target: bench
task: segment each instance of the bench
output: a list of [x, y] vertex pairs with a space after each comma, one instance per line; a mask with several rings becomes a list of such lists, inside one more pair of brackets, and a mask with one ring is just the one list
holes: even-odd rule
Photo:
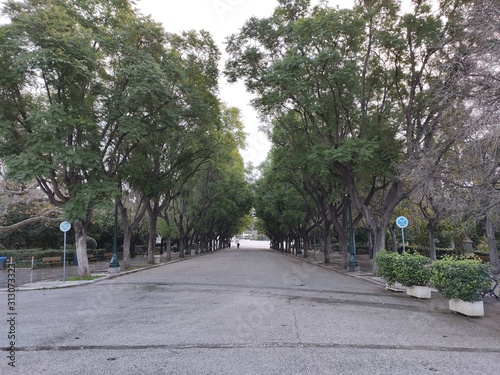
[[57, 257], [43, 257], [42, 259], [42, 263], [52, 265], [52, 264], [56, 264], [58, 265], [62, 263], [61, 257], [59, 256], [55, 256]]
[[[102, 255], [102, 259], [100, 260], [110, 261], [113, 255], [113, 253], [111, 252], [107, 252]], [[123, 258], [123, 253], [117, 253], [117, 255], [119, 259]]]

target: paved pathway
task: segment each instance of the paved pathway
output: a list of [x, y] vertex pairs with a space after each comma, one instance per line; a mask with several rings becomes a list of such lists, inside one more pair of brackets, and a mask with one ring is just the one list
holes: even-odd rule
[[[0, 361], [0, 373], [37, 374], [308, 374], [497, 374], [500, 355], [500, 326], [493, 324], [499, 304], [486, 304], [486, 318], [472, 319], [449, 312], [443, 300], [436, 296], [431, 300], [418, 300], [399, 293], [387, 292], [382, 286], [366, 280], [362, 272], [355, 277], [331, 270], [278, 252], [255, 248], [256, 242], [243, 242], [240, 250], [225, 250], [74, 288], [20, 291], [16, 292], [16, 369], [9, 368], [5, 354]], [[0, 294], [0, 319], [6, 319], [7, 292]], [[6, 347], [8, 329], [2, 324], [0, 346]]]

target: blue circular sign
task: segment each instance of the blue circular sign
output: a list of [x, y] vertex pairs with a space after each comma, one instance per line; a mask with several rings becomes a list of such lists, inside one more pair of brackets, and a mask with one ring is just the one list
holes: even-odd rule
[[402, 216], [401, 216], [396, 219], [396, 224], [399, 228], [403, 229], [407, 227], [408, 225], [408, 219], [406, 217]]
[[60, 225], [59, 227], [62, 232], [66, 232], [70, 230], [71, 228], [71, 224], [67, 221], [63, 221]]

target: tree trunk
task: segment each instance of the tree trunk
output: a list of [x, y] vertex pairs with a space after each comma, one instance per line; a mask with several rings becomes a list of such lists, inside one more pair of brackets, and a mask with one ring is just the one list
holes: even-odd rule
[[78, 264], [78, 277], [86, 277], [91, 275], [87, 254], [87, 229], [88, 223], [79, 222], [73, 224], [74, 229], [75, 233], [75, 245]]
[[428, 231], [429, 247], [430, 253], [430, 257], [431, 261], [435, 261], [436, 259], [436, 250], [434, 232], [434, 227], [430, 222], [427, 226]]
[[330, 228], [327, 222], [325, 226], [323, 229], [323, 238], [322, 244], [323, 246], [324, 264], [330, 264], [330, 255], [331, 243]]
[[499, 256], [497, 247], [496, 243], [494, 225], [492, 218], [492, 213], [488, 212], [486, 216], [486, 228], [487, 240], [489, 252], [491, 268], [491, 274], [498, 276], [500, 273], [500, 267]]
[[300, 247], [301, 238], [297, 231], [297, 233], [295, 237], [295, 255], [298, 256], [300, 251], [301, 251], [301, 245]]
[[[375, 232], [374, 247], [374, 253], [373, 251], [374, 258], [378, 252], [385, 249], [386, 231], [386, 227], [383, 228], [377, 227]], [[372, 272], [373, 276], [376, 276], [377, 272], [377, 263], [373, 261]]]
[[166, 257], [167, 263], [169, 260], [170, 262], [172, 258], [171, 249], [171, 238], [169, 234], [166, 239]]
[[341, 265], [343, 269], [347, 269], [348, 267], [349, 254], [347, 250], [349, 241], [348, 236], [343, 235], [339, 235], [339, 242], [341, 250], [341, 260], [342, 264]]
[[397, 240], [395, 229], [393, 225], [390, 225], [388, 228], [390, 232], [391, 238], [392, 250], [393, 252], [397, 252], [398, 251]]
[[386, 227], [382, 227], [384, 228], [377, 228], [375, 234], [374, 246], [375, 252], [383, 251], [386, 247]]
[[206, 243], [207, 241], [205, 236], [203, 236], [200, 242], [200, 253], [205, 253], [206, 251], [206, 246], [207, 248]]
[[148, 245], [148, 263], [153, 264], [154, 264], [155, 260], [154, 259], [154, 255], [156, 240], [156, 236], [157, 220], [158, 216], [153, 212], [150, 216], [149, 226]]
[[182, 225], [180, 225], [179, 227], [178, 225], [179, 235], [179, 258], [183, 258], [185, 257], [184, 253], [185, 247], [185, 241], [186, 241], [184, 233], [184, 229]]
[[369, 256], [371, 260], [373, 257], [373, 240], [372, 231], [370, 230], [368, 230], [368, 244]]
[[303, 258], [308, 258], [308, 256], [309, 240], [306, 234], [302, 238], [303, 244], [303, 248], [302, 250], [303, 254]]
[[124, 227], [123, 249], [123, 254], [122, 265], [124, 269], [129, 269], [130, 267], [130, 246], [131, 242], [132, 232], [130, 228], [126, 228]]
[[147, 206], [143, 201], [141, 204], [136, 213], [132, 223], [129, 222], [127, 210], [121, 201], [119, 201], [118, 205], [123, 226], [124, 235], [123, 242], [123, 259], [122, 264], [124, 269], [130, 268], [130, 260], [131, 256], [130, 252], [131, 240], [134, 232], [138, 226], [144, 215], [146, 211]]

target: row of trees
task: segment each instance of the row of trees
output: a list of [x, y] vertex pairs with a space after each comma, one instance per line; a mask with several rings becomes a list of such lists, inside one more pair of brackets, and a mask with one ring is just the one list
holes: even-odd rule
[[493, 228], [499, 220], [500, 203], [499, 166], [499, 106], [500, 16], [496, 2], [491, 0], [472, 1], [462, 0], [410, 1], [404, 10], [398, 0], [359, 0], [352, 9], [331, 8], [322, 3], [312, 8], [309, 0], [279, 0], [279, 5], [270, 18], [251, 18], [238, 33], [229, 37], [227, 50], [230, 55], [225, 71], [231, 81], [244, 80], [247, 88], [254, 96], [253, 105], [267, 122], [273, 145], [269, 160], [262, 168], [262, 178], [258, 181], [256, 209], [266, 233], [278, 244], [287, 238], [305, 239], [313, 232], [319, 232], [322, 238], [325, 264], [329, 262], [332, 234], [338, 238], [346, 262], [349, 237], [348, 210], [352, 204], [355, 226], [364, 221], [374, 235], [372, 244], [375, 254], [386, 247], [386, 233], [400, 210], [416, 210], [427, 224], [431, 254], [435, 259], [434, 234], [444, 224], [484, 220], [494, 272], [500, 272]]
[[246, 182], [243, 163], [238, 150], [245, 143], [238, 109], [226, 107], [217, 96], [219, 51], [208, 33], [191, 31], [178, 35], [165, 32], [161, 26], [136, 11], [129, 0], [57, 0], [53, 1], [25, 0], [7, 2], [3, 10], [10, 22], [0, 27], [0, 157], [6, 168], [6, 178], [26, 182], [36, 181], [38, 188], [46, 194], [52, 206], [63, 210], [66, 219], [73, 223], [80, 276], [90, 275], [85, 238], [95, 210], [116, 203], [123, 225], [123, 267], [130, 266], [130, 238], [147, 212], [149, 221], [148, 258], [152, 262], [159, 218], [165, 220], [167, 237], [176, 228], [183, 246], [193, 234], [203, 247], [211, 240], [227, 238], [238, 232], [251, 206], [250, 192]]

